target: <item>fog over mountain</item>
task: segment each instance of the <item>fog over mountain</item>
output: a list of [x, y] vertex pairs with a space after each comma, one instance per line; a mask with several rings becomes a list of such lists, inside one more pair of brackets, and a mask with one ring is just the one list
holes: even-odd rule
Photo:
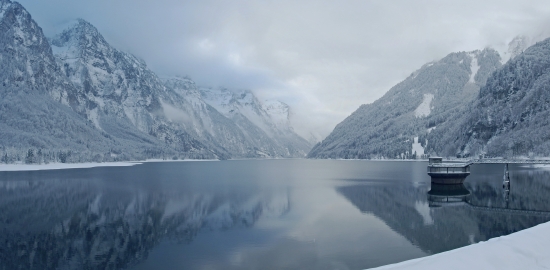
[[0, 0], [0, 25], [3, 29], [0, 41], [4, 50], [0, 52], [0, 66], [3, 85], [0, 92], [2, 96], [2, 128], [0, 135], [2, 162], [24, 161], [28, 163], [56, 161], [70, 162], [141, 159], [146, 158], [210, 158], [303, 157], [310, 148], [310, 144], [295, 133], [289, 122], [291, 109], [283, 103], [272, 100], [265, 103], [259, 101], [251, 92], [247, 92], [252, 103], [241, 103], [246, 108], [251, 107], [248, 113], [236, 118], [221, 113], [205, 101], [194, 82], [187, 78], [161, 79], [140, 58], [112, 47], [93, 25], [82, 19], [75, 20], [59, 33], [48, 40], [31, 16], [19, 3], [6, 0]]

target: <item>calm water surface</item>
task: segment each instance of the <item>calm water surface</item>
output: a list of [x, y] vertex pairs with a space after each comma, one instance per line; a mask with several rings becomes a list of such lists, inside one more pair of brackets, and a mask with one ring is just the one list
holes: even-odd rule
[[530, 167], [510, 166], [511, 186], [509, 193], [502, 188], [503, 165], [474, 165], [464, 185], [457, 190], [444, 190], [438, 195], [462, 194], [465, 202], [444, 203], [428, 199], [431, 186], [424, 162], [339, 161], [335, 160], [237, 160], [213, 162], [171, 162], [147, 163], [131, 167], [113, 167], [30, 172], [0, 172], [0, 269], [363, 269], [420, 257], [464, 246], [521, 230], [550, 220], [550, 179], [550, 171]]

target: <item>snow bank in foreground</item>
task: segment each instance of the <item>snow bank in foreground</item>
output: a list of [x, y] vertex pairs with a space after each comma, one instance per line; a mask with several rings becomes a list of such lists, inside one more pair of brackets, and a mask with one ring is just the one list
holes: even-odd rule
[[454, 250], [390, 265], [374, 268], [378, 270], [417, 269], [427, 270], [436, 269], [496, 269], [500, 270], [505, 269], [550, 269], [550, 256], [548, 256], [550, 248], [550, 221], [531, 228], [506, 236], [496, 238]]
[[132, 166], [137, 165], [142, 163], [140, 162], [106, 162], [104, 163], [61, 163], [39, 164], [41, 165], [35, 164], [30, 165], [28, 164], [0, 164], [0, 171], [26, 171], [49, 170], [69, 169], [82, 168], [105, 167], [113, 167]]

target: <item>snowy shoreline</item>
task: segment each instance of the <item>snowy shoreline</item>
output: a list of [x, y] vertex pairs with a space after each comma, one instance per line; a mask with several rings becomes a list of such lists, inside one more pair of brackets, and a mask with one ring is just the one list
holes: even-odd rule
[[132, 166], [142, 164], [142, 162], [105, 162], [103, 163], [60, 163], [38, 164], [0, 164], [0, 172], [17, 171], [31, 171], [50, 170], [73, 169], [91, 168], [98, 167], [119, 167]]
[[439, 269], [496, 269], [500, 270], [505, 269], [550, 269], [550, 258], [547, 253], [550, 247], [550, 221], [530, 228], [505, 236], [498, 237], [482, 242], [456, 249], [420, 258], [410, 260], [394, 264], [373, 268], [377, 270], [397, 270], [404, 269], [411, 270], [420, 269], [424, 270]]
[[27, 171], [53, 170], [70, 169], [79, 169], [101, 167], [124, 167], [133, 166], [145, 163], [154, 162], [179, 162], [202, 161], [219, 161], [217, 160], [202, 160], [196, 159], [174, 160], [150, 159], [143, 161], [132, 161], [110, 162], [105, 162], [101, 163], [97, 162], [83, 163], [60, 163], [38, 164], [0, 164], [0, 172]]

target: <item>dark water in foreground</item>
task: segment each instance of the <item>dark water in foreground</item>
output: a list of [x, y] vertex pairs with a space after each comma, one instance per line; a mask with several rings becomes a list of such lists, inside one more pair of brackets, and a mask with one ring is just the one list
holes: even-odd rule
[[550, 171], [510, 165], [511, 187], [508, 195], [502, 188], [503, 165], [474, 165], [462, 191], [470, 194], [467, 199], [469, 203], [436, 203], [427, 200], [431, 188], [425, 162], [396, 162], [309, 160], [247, 160], [243, 161], [148, 163], [131, 167], [113, 167], [33, 172], [0, 172], [0, 269], [358, 269], [368, 268], [433, 254], [518, 231], [550, 220], [550, 195]]

